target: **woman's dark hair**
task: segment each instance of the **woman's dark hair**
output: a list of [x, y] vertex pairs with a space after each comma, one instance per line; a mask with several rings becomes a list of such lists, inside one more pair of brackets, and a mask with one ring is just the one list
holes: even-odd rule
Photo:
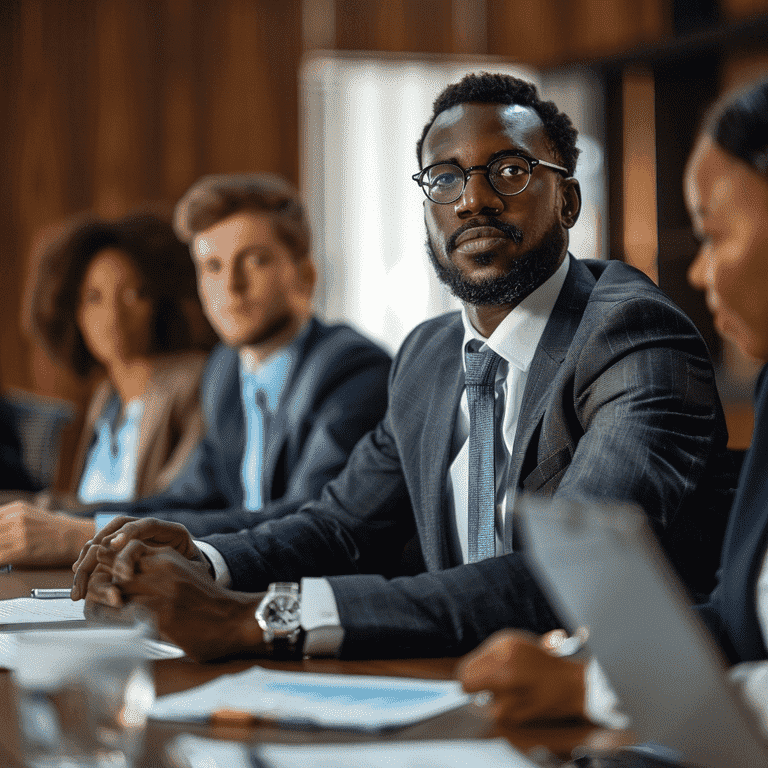
[[153, 213], [142, 212], [128, 215], [118, 220], [107, 220], [88, 216], [79, 218], [65, 225], [64, 232], [44, 248], [41, 254], [35, 282], [29, 294], [26, 323], [29, 330], [50, 356], [80, 376], [86, 376], [99, 364], [87, 349], [77, 324], [77, 316], [81, 287], [86, 271], [96, 255], [103, 250], [113, 248], [125, 254], [136, 269], [142, 282], [144, 294], [151, 302], [154, 312], [149, 349], [152, 354], [210, 347], [214, 338], [213, 331], [204, 319], [197, 292], [194, 265], [186, 246], [178, 240], [169, 221]]
[[705, 119], [703, 131], [711, 137], [715, 143], [730, 154], [743, 161], [764, 176], [768, 176], [768, 80], [761, 80], [725, 96], [711, 107]]

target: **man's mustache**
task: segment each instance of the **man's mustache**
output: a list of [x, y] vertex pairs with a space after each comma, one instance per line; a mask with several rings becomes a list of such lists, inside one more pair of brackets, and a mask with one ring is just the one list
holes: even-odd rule
[[522, 230], [514, 224], [510, 224], [493, 217], [482, 219], [474, 219], [464, 223], [451, 235], [447, 242], [446, 249], [448, 254], [456, 248], [456, 241], [460, 235], [469, 230], [481, 227], [491, 227], [499, 230], [503, 235], [517, 244], [522, 242], [524, 235]]

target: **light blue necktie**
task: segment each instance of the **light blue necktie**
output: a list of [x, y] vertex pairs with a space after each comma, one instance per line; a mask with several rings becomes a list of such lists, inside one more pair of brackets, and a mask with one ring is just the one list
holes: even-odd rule
[[484, 352], [473, 352], [468, 349], [465, 354], [466, 362], [465, 383], [470, 422], [468, 472], [468, 559], [470, 563], [495, 556], [495, 533], [494, 528], [495, 512], [494, 395], [496, 371], [501, 360], [500, 356], [491, 350]]

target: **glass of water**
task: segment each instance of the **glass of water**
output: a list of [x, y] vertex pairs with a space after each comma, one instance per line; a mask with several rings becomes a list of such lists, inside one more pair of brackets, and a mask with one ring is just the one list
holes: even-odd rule
[[26, 764], [32, 768], [132, 768], [141, 751], [148, 712], [154, 700], [154, 686], [145, 642], [151, 635], [151, 626], [141, 621], [128, 627], [100, 627], [22, 632], [17, 635], [16, 665], [13, 674], [22, 751]]

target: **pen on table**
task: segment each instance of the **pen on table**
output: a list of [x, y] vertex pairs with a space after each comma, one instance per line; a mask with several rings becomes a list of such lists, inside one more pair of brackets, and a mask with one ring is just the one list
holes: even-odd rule
[[31, 597], [38, 599], [55, 599], [70, 598], [70, 588], [45, 589], [36, 588], [31, 590]]

